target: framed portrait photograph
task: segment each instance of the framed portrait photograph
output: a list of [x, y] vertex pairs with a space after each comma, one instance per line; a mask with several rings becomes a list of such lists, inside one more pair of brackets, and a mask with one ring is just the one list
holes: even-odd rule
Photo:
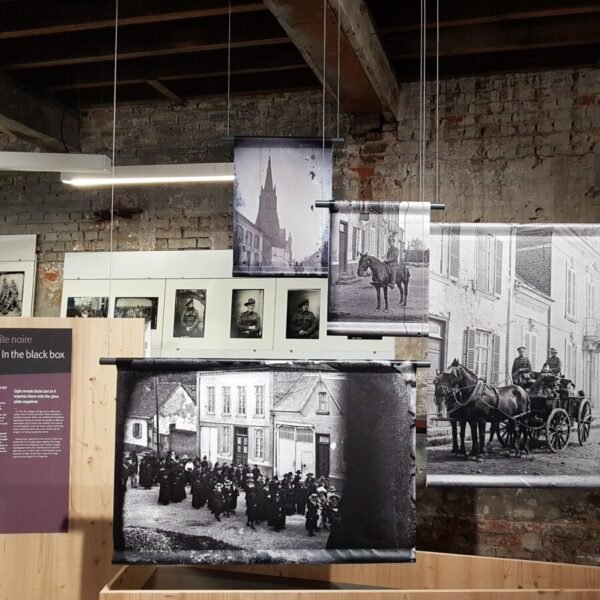
[[240, 138], [235, 141], [235, 174], [233, 240], [233, 275], [237, 277], [327, 277], [327, 253], [329, 219], [326, 211], [315, 208], [315, 201], [332, 198], [332, 147], [328, 141], [324, 149], [322, 139], [267, 138]]
[[321, 289], [290, 289], [287, 294], [286, 327], [286, 338], [298, 340], [314, 340], [319, 338], [320, 334], [321, 302]]
[[157, 330], [157, 320], [159, 299], [156, 297], [116, 297], [114, 305], [114, 318], [143, 318], [146, 323], [150, 323], [151, 330]]
[[230, 338], [251, 339], [261, 339], [263, 335], [264, 309], [264, 289], [232, 289], [232, 302]]
[[67, 301], [66, 316], [77, 318], [104, 318], [108, 317], [109, 309], [109, 300], [108, 296], [98, 297], [84, 296], [86, 297], [78, 297], [68, 296]]
[[118, 364], [113, 533], [115, 562], [133, 564], [172, 564], [390, 562], [414, 562], [415, 530], [415, 369], [410, 363], [361, 361], [301, 362], [148, 359]]
[[175, 292], [175, 304], [173, 328], [173, 337], [180, 338], [180, 337], [199, 338], [204, 337], [205, 331], [205, 322], [207, 293], [207, 289], [177, 289]]
[[25, 276], [25, 271], [6, 271], [0, 270], [0, 317], [16, 317], [23, 316], [23, 300]]

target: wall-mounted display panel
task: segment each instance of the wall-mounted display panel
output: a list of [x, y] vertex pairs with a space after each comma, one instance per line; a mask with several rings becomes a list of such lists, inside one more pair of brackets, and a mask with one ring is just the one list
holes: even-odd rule
[[[155, 317], [157, 329], [152, 330], [152, 356], [191, 358], [201, 356], [207, 358], [277, 358], [332, 359], [394, 358], [394, 339], [350, 339], [340, 336], [328, 336], [326, 330], [327, 299], [325, 278], [231, 278], [232, 251], [185, 251], [181, 252], [113, 252], [113, 264], [119, 266], [111, 285], [108, 279], [96, 279], [101, 276], [108, 276], [110, 264], [104, 253], [83, 253], [66, 255], [61, 316], [66, 316], [69, 302], [83, 306], [110, 296], [109, 316], [115, 314], [115, 302], [120, 303], [116, 308], [117, 314], [144, 314], [155, 309], [151, 299], [158, 298], [158, 307]], [[308, 312], [314, 316], [314, 321], [302, 330], [301, 321], [312, 319], [299, 304], [308, 299]], [[138, 298], [140, 302], [132, 304], [132, 299]]]
[[0, 239], [0, 317], [10, 317], [31, 316], [33, 311], [36, 271], [36, 235], [2, 235]]

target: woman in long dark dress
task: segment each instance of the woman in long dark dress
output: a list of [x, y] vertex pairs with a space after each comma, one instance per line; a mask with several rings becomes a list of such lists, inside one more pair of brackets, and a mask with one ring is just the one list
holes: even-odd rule
[[308, 532], [308, 535], [312, 537], [314, 536], [316, 531], [319, 531], [318, 525], [319, 511], [318, 496], [316, 493], [312, 493], [309, 497], [306, 508], [306, 519], [305, 528]]
[[159, 492], [158, 503], [162, 505], [168, 505], [170, 502], [170, 493], [169, 474], [164, 466], [159, 469]]
[[193, 509], [198, 509], [202, 507], [204, 503], [202, 501], [202, 494], [201, 473], [199, 467], [195, 467], [191, 477], [191, 483], [192, 505]]
[[222, 491], [223, 484], [217, 483], [213, 491], [209, 500], [209, 507], [212, 513], [218, 521], [221, 521], [220, 516], [224, 511], [224, 497]]
[[246, 525], [255, 530], [255, 522], [257, 522], [259, 513], [258, 509], [258, 505], [256, 501], [256, 489], [253, 481], [249, 480], [246, 487], [246, 509], [247, 521]]
[[142, 458], [139, 469], [139, 484], [142, 488], [146, 489], [150, 489], [152, 487], [154, 476], [154, 471], [152, 463], [152, 457], [146, 456]]

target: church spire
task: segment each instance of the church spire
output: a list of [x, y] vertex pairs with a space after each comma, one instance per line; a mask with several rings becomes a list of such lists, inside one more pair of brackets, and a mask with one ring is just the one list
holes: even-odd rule
[[266, 176], [264, 185], [263, 190], [269, 192], [274, 192], [275, 190], [274, 186], [273, 185], [272, 170], [271, 163], [271, 157], [269, 156]]

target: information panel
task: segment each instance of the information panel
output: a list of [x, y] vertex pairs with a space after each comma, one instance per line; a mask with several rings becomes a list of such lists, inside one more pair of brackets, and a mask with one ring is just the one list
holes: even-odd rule
[[0, 329], [0, 533], [55, 533], [68, 531], [70, 431], [71, 362], [72, 329]]

